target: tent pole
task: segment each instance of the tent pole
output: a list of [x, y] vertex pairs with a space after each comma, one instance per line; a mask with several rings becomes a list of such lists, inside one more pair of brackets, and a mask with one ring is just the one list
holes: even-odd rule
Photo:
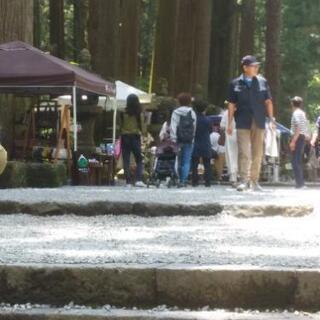
[[77, 107], [76, 90], [76, 86], [73, 86], [72, 90], [73, 106], [73, 125], [74, 143], [74, 152], [76, 152], [78, 148], [78, 144], [77, 137], [78, 139], [77, 132]]
[[116, 138], [116, 131], [117, 115], [117, 102], [116, 98], [114, 98], [113, 107], [113, 135], [112, 140], [113, 144], [115, 144]]

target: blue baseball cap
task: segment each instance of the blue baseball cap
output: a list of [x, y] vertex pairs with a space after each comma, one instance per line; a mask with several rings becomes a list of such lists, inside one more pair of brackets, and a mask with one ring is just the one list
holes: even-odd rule
[[260, 61], [259, 63], [256, 57], [251, 55], [246, 55], [248, 56], [243, 57], [241, 61], [241, 65], [244, 66], [249, 66], [260, 65]]

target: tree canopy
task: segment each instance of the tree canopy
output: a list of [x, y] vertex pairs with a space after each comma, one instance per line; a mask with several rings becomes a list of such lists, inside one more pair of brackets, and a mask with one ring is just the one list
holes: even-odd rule
[[[290, 111], [287, 97], [299, 94], [305, 99], [308, 113], [312, 122], [320, 111], [320, 69], [319, 65], [320, 45], [320, 23], [318, 17], [320, 2], [315, 0], [160, 0], [32, 0], [33, 7], [22, 6], [23, 1], [12, 0], [9, 4], [19, 12], [19, 17], [28, 16], [27, 22], [16, 26], [15, 16], [6, 15], [5, 22], [0, 25], [1, 41], [16, 40], [17, 36], [25, 30], [33, 30], [33, 36], [25, 39], [41, 49], [88, 68], [108, 79], [119, 79], [140, 87], [145, 90], [150, 90], [160, 93], [165, 86], [170, 95], [174, 96], [180, 91], [190, 91], [205, 98], [214, 105], [221, 107], [227, 96], [228, 82], [240, 72], [240, 58], [246, 54], [255, 54], [262, 62], [262, 71], [269, 80], [275, 101], [278, 117], [287, 123]], [[8, 1], [2, 0], [0, 6], [4, 13], [8, 8]]]

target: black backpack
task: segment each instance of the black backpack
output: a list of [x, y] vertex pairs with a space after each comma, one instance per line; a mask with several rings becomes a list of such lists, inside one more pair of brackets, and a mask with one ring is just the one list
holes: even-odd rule
[[194, 120], [192, 117], [192, 111], [190, 111], [185, 115], [181, 115], [179, 120], [179, 124], [177, 128], [177, 142], [180, 143], [192, 143], [194, 136]]

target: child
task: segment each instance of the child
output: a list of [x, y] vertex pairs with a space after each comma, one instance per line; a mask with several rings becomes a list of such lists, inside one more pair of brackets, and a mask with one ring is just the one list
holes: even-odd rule
[[196, 113], [197, 118], [195, 138], [194, 144], [194, 148], [192, 156], [192, 182], [193, 186], [197, 186], [199, 181], [198, 172], [198, 166], [201, 158], [205, 169], [204, 175], [205, 183], [205, 187], [210, 187], [212, 175], [210, 162], [211, 160], [211, 148], [210, 137], [211, 127], [209, 119], [205, 115], [204, 113], [207, 108], [207, 103], [203, 101], [197, 100], [193, 102], [193, 107]]

